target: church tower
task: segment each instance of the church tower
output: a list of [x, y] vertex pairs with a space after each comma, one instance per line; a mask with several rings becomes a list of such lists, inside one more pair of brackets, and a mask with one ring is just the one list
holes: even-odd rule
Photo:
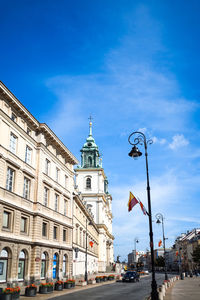
[[92, 123], [90, 120], [89, 127], [89, 135], [87, 139], [86, 138], [86, 142], [84, 145], [81, 150], [82, 155], [81, 156], [81, 167], [84, 168], [97, 168], [101, 167], [99, 151], [94, 139], [92, 135]]
[[100, 273], [101, 272], [109, 271], [109, 266], [114, 262], [113, 247], [113, 242], [114, 238], [112, 234], [112, 197], [108, 191], [108, 181], [102, 166], [102, 159], [100, 158], [99, 149], [92, 134], [92, 123], [90, 117], [89, 130], [89, 134], [81, 150], [81, 166], [78, 166], [76, 170], [76, 184], [80, 193], [81, 191], [82, 199], [84, 204], [89, 210], [99, 230], [99, 262], [98, 264]]

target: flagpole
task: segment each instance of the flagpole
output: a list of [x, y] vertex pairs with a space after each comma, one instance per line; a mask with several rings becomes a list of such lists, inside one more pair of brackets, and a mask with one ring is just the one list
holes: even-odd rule
[[[129, 143], [134, 146], [133, 147], [129, 154], [130, 157], [136, 158], [142, 155], [142, 154], [136, 146], [136, 145], [141, 144], [143, 144], [145, 149], [145, 157], [146, 167], [147, 187], [147, 191], [148, 207], [149, 227], [150, 245], [151, 253], [151, 257], [152, 277], [152, 282], [151, 287], [152, 285], [151, 299], [154, 300], [159, 300], [158, 296], [157, 285], [155, 278], [155, 272], [154, 251], [153, 238], [152, 221], [151, 204], [150, 187], [149, 180], [148, 159], [147, 146], [148, 144], [152, 144], [154, 142], [151, 140], [146, 140], [146, 136], [141, 132], [137, 131], [132, 133], [131, 134], [128, 139]], [[130, 139], [133, 135], [137, 135], [136, 139], [135, 137], [134, 139], [134, 143], [131, 142]]]

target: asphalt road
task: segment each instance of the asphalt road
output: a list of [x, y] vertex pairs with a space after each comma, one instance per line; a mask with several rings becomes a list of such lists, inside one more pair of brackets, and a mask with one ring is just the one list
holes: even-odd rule
[[[151, 283], [152, 277], [150, 275], [140, 279], [140, 282], [132, 283], [127, 282], [125, 283], [121, 282], [117, 282], [109, 285], [99, 286], [81, 291], [53, 298], [50, 299], [55, 300], [83, 300], [120, 300], [143, 300], [150, 295], [151, 291]], [[156, 274], [156, 279], [158, 287], [163, 282], [164, 278], [164, 274]]]

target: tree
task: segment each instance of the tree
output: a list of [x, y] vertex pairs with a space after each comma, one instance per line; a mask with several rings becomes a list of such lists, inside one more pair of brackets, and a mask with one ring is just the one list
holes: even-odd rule
[[200, 245], [198, 245], [194, 250], [192, 254], [193, 260], [197, 265], [200, 265]]
[[160, 256], [158, 256], [155, 262], [155, 265], [159, 267], [164, 267], [165, 266], [165, 262], [164, 257]]

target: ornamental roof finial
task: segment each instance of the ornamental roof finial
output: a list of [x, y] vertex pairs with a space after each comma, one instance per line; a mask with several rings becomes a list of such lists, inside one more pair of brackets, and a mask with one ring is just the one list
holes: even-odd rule
[[92, 119], [93, 119], [91, 115], [90, 116], [88, 119], [90, 120], [89, 125], [89, 136], [92, 136]]

